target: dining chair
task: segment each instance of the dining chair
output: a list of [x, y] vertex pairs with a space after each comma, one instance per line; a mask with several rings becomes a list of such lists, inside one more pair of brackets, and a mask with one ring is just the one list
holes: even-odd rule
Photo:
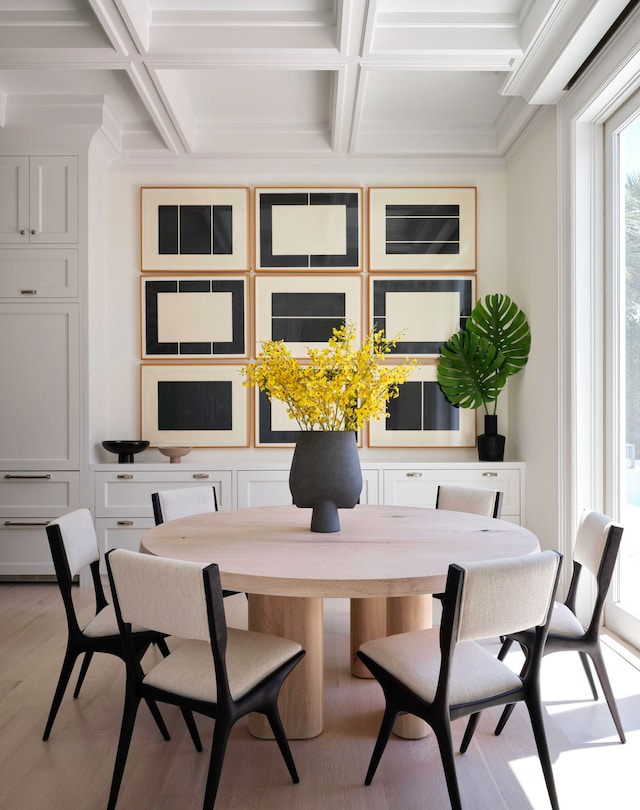
[[[156, 525], [172, 520], [193, 515], [209, 513], [218, 511], [218, 505], [215, 487], [208, 486], [200, 487], [185, 487], [155, 492], [151, 494], [154, 516]], [[223, 590], [223, 597], [234, 596], [240, 592], [229, 590]]]
[[[73, 697], [78, 697], [94, 653], [108, 653], [124, 659], [122, 642], [113, 605], [107, 602], [99, 571], [100, 557], [95, 529], [90, 510], [83, 508], [66, 514], [48, 524], [46, 530], [57, 580], [65, 610], [68, 633], [66, 651], [42, 740], [48, 740], [56, 717], [78, 656], [84, 655]], [[73, 580], [86, 566], [90, 567], [95, 597], [95, 614], [88, 622], [80, 621], [77, 615], [73, 595]], [[151, 644], [156, 644], [164, 656], [169, 654], [164, 634], [137, 627], [132, 634], [132, 642], [138, 659], [143, 656]], [[168, 732], [156, 705], [150, 702], [149, 707], [159, 728], [165, 739], [169, 739]]]
[[[227, 627], [218, 566], [163, 558], [122, 549], [114, 549], [107, 553], [107, 566], [118, 620], [125, 644], [127, 671], [125, 702], [108, 806], [108, 810], [115, 808], [124, 771], [139, 702], [144, 698], [180, 707], [197, 750], [203, 749], [192, 711], [215, 720], [203, 809], [213, 810], [228, 739], [233, 726], [242, 717], [252, 712], [264, 714], [267, 718], [293, 782], [297, 783], [299, 779], [277, 706], [279, 692], [284, 681], [306, 653], [298, 643], [279, 637]], [[135, 652], [130, 626], [134, 623], [143, 623], [155, 630], [182, 639], [168, 656], [144, 673]]]
[[215, 487], [211, 486], [200, 486], [196, 487], [186, 487], [156, 492], [151, 494], [154, 516], [156, 525], [172, 520], [193, 515], [218, 511], [218, 505]]
[[[456, 771], [450, 721], [472, 715], [459, 752], [465, 753], [481, 710], [521, 701], [527, 706], [551, 805], [558, 810], [558, 802], [544, 725], [539, 690], [539, 669], [562, 558], [556, 551], [545, 551], [522, 557], [449, 565], [440, 627], [399, 634], [365, 642], [357, 654], [381, 685], [385, 699], [384, 715], [365, 779], [366, 786], [371, 783], [396, 719], [400, 714], [409, 713], [421, 718], [431, 726], [438, 742], [452, 810], [461, 810], [462, 806]], [[532, 639], [527, 639], [529, 656], [526, 671], [518, 674], [476, 641], [530, 627], [535, 627]]]
[[501, 491], [493, 490], [477, 487], [462, 487], [450, 485], [438, 485], [435, 508], [476, 514], [494, 518], [501, 518], [503, 495]]
[[[595, 701], [599, 698], [589, 663], [589, 657], [594, 665], [621, 742], [625, 743], [626, 739], [609, 679], [601, 649], [600, 634], [603, 610], [619, 551], [623, 532], [623, 528], [601, 512], [584, 510], [577, 532], [574, 551], [572, 576], [565, 603], [555, 602], [543, 654], [566, 651], [578, 652]], [[586, 628], [576, 616], [576, 600], [581, 574], [585, 569], [595, 583], [595, 597], [592, 610]], [[526, 645], [531, 638], [531, 630], [525, 630], [514, 634], [508, 634], [499, 653], [499, 659], [504, 659], [514, 641]], [[506, 706], [495, 733], [500, 733], [509, 718], [513, 707]]]

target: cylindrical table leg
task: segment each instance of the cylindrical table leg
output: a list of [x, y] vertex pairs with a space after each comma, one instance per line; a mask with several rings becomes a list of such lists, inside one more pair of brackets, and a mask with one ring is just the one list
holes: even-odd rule
[[[393, 597], [387, 599], [387, 634], [390, 635], [428, 628], [432, 626], [432, 595], [417, 595], [419, 596]], [[409, 739], [417, 739], [426, 736], [429, 731], [429, 725], [413, 715], [404, 715], [395, 722], [394, 733], [398, 736]]]
[[[314, 737], [321, 733], [323, 728], [323, 598], [306, 598], [269, 596], [249, 594], [248, 627], [252, 630], [282, 637], [299, 642], [306, 651], [306, 655], [283, 684], [278, 703], [285, 730], [289, 739], [305, 739]], [[249, 730], [254, 736], [265, 739], [272, 739], [273, 735], [267, 720], [263, 715], [251, 714], [249, 718]]]
[[377, 598], [351, 598], [350, 603], [350, 627], [351, 649], [351, 672], [354, 677], [369, 678], [373, 677], [365, 665], [357, 658], [356, 653], [362, 643], [373, 639], [387, 636], [387, 600], [384, 596]]

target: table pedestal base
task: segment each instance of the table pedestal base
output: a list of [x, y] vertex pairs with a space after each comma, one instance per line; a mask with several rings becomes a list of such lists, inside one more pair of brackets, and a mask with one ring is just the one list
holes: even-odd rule
[[[306, 598], [269, 596], [249, 594], [249, 604], [248, 625], [250, 630], [287, 638], [299, 642], [306, 651], [306, 655], [283, 684], [278, 704], [285, 731], [289, 739], [307, 739], [319, 735], [323, 729], [323, 690], [324, 686], [323, 671], [323, 598]], [[249, 730], [252, 735], [264, 739], [274, 739], [267, 719], [262, 715], [252, 713], [249, 717]]]

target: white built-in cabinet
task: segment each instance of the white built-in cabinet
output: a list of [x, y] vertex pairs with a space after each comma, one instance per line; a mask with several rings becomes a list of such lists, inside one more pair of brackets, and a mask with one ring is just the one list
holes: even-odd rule
[[[95, 521], [101, 552], [119, 546], [137, 550], [144, 532], [154, 525], [151, 492], [183, 486], [215, 485], [220, 509], [225, 509], [292, 504], [288, 483], [289, 464], [246, 462], [226, 462], [215, 468], [199, 464], [185, 463], [174, 465], [167, 463], [100, 464], [92, 467]], [[419, 463], [414, 465], [377, 463], [362, 463], [363, 487], [360, 503], [391, 504], [433, 507], [438, 483], [450, 483], [465, 486], [482, 486], [504, 491], [503, 518], [519, 524], [523, 520], [522, 507], [524, 496], [524, 464], [507, 462], [494, 465], [482, 463]]]
[[78, 160], [76, 156], [0, 156], [0, 378], [2, 382], [0, 409], [0, 576], [48, 575], [54, 573], [44, 527], [48, 521], [81, 505], [80, 487], [81, 445], [81, 322], [79, 278], [78, 181]]
[[16, 245], [61, 244], [78, 243], [78, 173], [76, 156], [0, 156], [0, 243]]

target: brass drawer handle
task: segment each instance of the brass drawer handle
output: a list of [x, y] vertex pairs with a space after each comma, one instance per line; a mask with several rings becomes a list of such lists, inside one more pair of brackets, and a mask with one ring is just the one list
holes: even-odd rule
[[49, 525], [50, 521], [29, 522], [23, 521], [14, 521], [6, 520], [4, 523], [5, 526], [23, 527], [45, 526]]
[[207, 479], [209, 478], [209, 474], [205, 473], [195, 473], [191, 476], [195, 479]]
[[23, 295], [37, 295], [37, 290], [33, 289], [24, 289], [20, 291], [22, 296]]
[[406, 477], [409, 477], [418, 478], [422, 477], [422, 473], [420, 472], [408, 472], [407, 474], [406, 472]]
[[134, 525], [134, 521], [130, 520], [118, 520], [117, 523], [118, 526], [132, 526]]
[[485, 477], [497, 477], [498, 475], [498, 473], [497, 472], [487, 471], [485, 472], [484, 472], [481, 474]]
[[3, 478], [10, 480], [18, 479], [21, 480], [50, 480], [52, 475], [48, 474], [26, 475], [23, 474], [5, 474]]
[[130, 480], [134, 478], [133, 474], [117, 474], [117, 479], [122, 480]]

